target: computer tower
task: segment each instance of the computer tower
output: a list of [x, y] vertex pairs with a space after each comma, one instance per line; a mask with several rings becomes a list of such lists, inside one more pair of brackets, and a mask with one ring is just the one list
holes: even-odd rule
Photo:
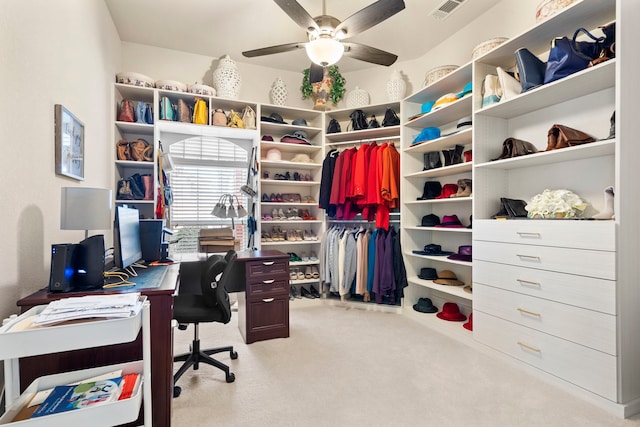
[[157, 261], [162, 259], [162, 244], [164, 220], [160, 219], [140, 219], [140, 240], [142, 252], [142, 258], [147, 262]]
[[65, 244], [53, 244], [51, 248], [51, 263], [49, 289], [50, 292], [71, 292], [73, 289], [74, 284], [73, 284], [75, 272], [74, 263], [74, 255], [78, 246], [79, 245], [67, 243]]
[[104, 285], [105, 246], [103, 235], [95, 235], [87, 238], [80, 242], [77, 246], [74, 258], [75, 275], [73, 281], [74, 289], [77, 291], [100, 288]]

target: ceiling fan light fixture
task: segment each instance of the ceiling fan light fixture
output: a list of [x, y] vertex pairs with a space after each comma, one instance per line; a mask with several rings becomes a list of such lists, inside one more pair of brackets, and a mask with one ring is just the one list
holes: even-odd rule
[[311, 61], [318, 65], [325, 66], [329, 66], [338, 62], [344, 53], [344, 45], [338, 41], [334, 39], [326, 37], [320, 37], [307, 43], [305, 47], [307, 54]]

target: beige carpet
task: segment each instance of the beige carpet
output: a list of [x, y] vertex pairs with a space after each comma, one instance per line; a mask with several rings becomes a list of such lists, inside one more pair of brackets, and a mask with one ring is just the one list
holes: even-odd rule
[[[236, 312], [229, 325], [201, 325], [203, 348], [233, 344], [240, 357], [231, 361], [227, 353], [217, 358], [230, 365], [236, 376], [235, 383], [225, 383], [223, 372], [207, 365], [184, 374], [179, 383], [183, 388], [181, 396], [173, 401], [173, 427], [216, 426], [575, 426], [640, 426], [640, 417], [623, 420], [509, 364], [432, 330], [402, 315], [335, 306], [318, 301], [296, 300], [291, 303], [290, 338], [244, 344], [238, 330]], [[175, 330], [175, 354], [187, 351], [194, 331], [191, 326], [187, 331]]]

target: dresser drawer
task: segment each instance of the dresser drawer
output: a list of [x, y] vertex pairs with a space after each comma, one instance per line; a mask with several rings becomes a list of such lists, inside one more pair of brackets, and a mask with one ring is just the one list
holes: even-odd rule
[[266, 278], [269, 276], [262, 276], [265, 278], [259, 281], [255, 281], [255, 280], [246, 284], [246, 289], [247, 299], [252, 300], [255, 298], [263, 298], [273, 296], [288, 295], [289, 291], [289, 284], [288, 280], [284, 280], [280, 277], [276, 279]]
[[285, 296], [260, 299], [246, 302], [246, 325], [247, 343], [263, 340], [277, 338], [285, 338], [289, 337], [289, 299], [288, 294]]
[[474, 310], [474, 326], [473, 337], [478, 341], [553, 375], [615, 402], [617, 398], [616, 388], [616, 357], [522, 326], [492, 316], [479, 311]]
[[483, 241], [474, 241], [473, 248], [473, 260], [481, 260], [523, 267], [533, 268], [612, 280], [615, 280], [615, 252], [552, 247], [505, 243], [498, 243]]
[[[615, 251], [615, 221], [532, 220], [478, 220], [473, 222], [473, 239], [481, 241], [491, 241], [509, 243], [517, 243], [533, 245], [551, 246], [608, 251]], [[474, 259], [476, 252], [474, 246]]]
[[537, 330], [616, 356], [616, 320], [615, 316], [560, 303], [500, 289], [485, 285], [475, 284], [474, 289], [474, 309]]
[[246, 268], [247, 274], [247, 282], [249, 283], [263, 280], [265, 275], [269, 276], [269, 278], [279, 277], [288, 278], [288, 260], [282, 259], [269, 259], [267, 260], [255, 261], [247, 262]]
[[473, 283], [483, 284], [520, 293], [602, 312], [614, 315], [616, 311], [615, 289], [616, 281], [548, 271], [530, 268], [524, 268], [508, 265], [478, 260], [473, 261]]

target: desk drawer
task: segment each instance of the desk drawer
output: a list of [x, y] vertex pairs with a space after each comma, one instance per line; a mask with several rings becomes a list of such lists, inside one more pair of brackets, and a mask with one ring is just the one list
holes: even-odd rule
[[505, 243], [498, 243], [482, 241], [474, 241], [473, 248], [473, 254], [474, 260], [481, 260], [523, 267], [574, 274], [611, 280], [615, 280], [615, 252], [576, 249]]
[[500, 289], [485, 285], [475, 284], [474, 289], [474, 309], [534, 329], [616, 356], [616, 320], [615, 316], [560, 303]]
[[474, 326], [473, 337], [479, 341], [526, 363], [615, 402], [617, 398], [616, 387], [616, 357], [522, 326], [495, 317], [474, 309]]
[[268, 275], [272, 278], [281, 275], [288, 278], [288, 260], [282, 259], [269, 259], [271, 260], [253, 261], [246, 264], [247, 277], [247, 281], [250, 282], [262, 280], [264, 275]]
[[615, 315], [616, 314], [615, 281], [548, 271], [530, 268], [526, 268], [478, 260], [474, 260], [473, 267], [473, 282], [546, 299]]
[[289, 291], [289, 284], [288, 280], [281, 277], [271, 278], [266, 274], [259, 282], [254, 280], [246, 285], [247, 299], [262, 298], [270, 296], [288, 295]]
[[246, 301], [247, 318], [246, 327], [246, 342], [249, 343], [261, 340], [277, 338], [285, 338], [289, 337], [289, 299], [288, 292], [286, 296], [266, 298], [250, 301]]
[[[473, 227], [473, 239], [476, 240], [526, 244], [531, 245], [554, 246], [572, 248], [615, 251], [615, 221], [535, 220], [508, 220], [504, 221], [496, 220], [474, 220]], [[474, 259], [476, 253], [474, 246]]]

